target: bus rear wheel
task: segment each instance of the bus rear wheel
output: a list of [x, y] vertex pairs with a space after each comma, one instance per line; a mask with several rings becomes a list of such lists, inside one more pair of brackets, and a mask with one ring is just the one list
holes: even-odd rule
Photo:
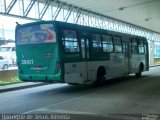
[[78, 86], [80, 84], [76, 83], [66, 83], [69, 85], [74, 86]]
[[98, 71], [97, 72], [97, 79], [94, 83], [95, 85], [99, 85], [98, 86], [103, 84], [106, 79], [106, 72], [104, 67], [99, 67]]
[[144, 68], [144, 65], [141, 63], [139, 67], [139, 72], [135, 73], [136, 78], [137, 77], [141, 77], [142, 76], [142, 72]]

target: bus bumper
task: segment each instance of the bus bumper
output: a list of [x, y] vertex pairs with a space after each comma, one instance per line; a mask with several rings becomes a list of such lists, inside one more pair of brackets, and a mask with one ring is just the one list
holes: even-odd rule
[[52, 75], [39, 75], [35, 74], [37, 75], [22, 74], [18, 74], [19, 79], [23, 81], [30, 81], [37, 82], [35, 81], [40, 82], [61, 82], [62, 81], [61, 76], [60, 74]]

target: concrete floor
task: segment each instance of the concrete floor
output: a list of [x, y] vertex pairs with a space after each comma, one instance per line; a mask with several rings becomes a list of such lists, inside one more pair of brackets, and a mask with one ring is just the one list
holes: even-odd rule
[[117, 120], [121, 119], [126, 120], [132, 119], [134, 120], [141, 119], [146, 117], [150, 117], [155, 118], [155, 120], [159, 119], [158, 113], [160, 113], [160, 67], [152, 67], [149, 72], [144, 72], [142, 77], [137, 79], [132, 75], [126, 78], [117, 79], [110, 81], [105, 82], [103, 86], [99, 87], [87, 86], [72, 86], [65, 84], [54, 84], [21, 90], [3, 93], [0, 93], [0, 113], [23, 113], [27, 114], [40, 113], [63, 114], [71, 115], [70, 116], [71, 119], [77, 119], [98, 120], [102, 119]]

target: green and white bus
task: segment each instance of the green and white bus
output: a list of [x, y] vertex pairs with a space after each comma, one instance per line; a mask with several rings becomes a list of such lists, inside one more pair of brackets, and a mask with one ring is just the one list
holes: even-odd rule
[[16, 27], [16, 33], [15, 37], [16, 45], [16, 53], [17, 57], [18, 73], [19, 79], [23, 81], [27, 81], [54, 82], [63, 82], [73, 84], [81, 84], [89, 82], [98, 84], [105, 80], [111, 79], [128, 75], [134, 73], [138, 77], [140, 77], [143, 71], [149, 70], [148, 44], [146, 38], [107, 30], [68, 23], [56, 21], [40, 21], [38, 22], [29, 23], [21, 25], [19, 23]]

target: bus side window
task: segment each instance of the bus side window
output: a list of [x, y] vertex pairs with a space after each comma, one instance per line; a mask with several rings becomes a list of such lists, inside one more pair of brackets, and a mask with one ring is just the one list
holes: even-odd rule
[[77, 35], [76, 31], [72, 30], [62, 30], [62, 35], [63, 33], [62, 40], [64, 48], [64, 52], [67, 53], [75, 53], [80, 51], [78, 43]]
[[110, 35], [102, 35], [102, 40], [103, 52], [113, 52], [113, 45], [112, 36]]
[[92, 40], [93, 48], [95, 52], [101, 52], [102, 51], [102, 47], [101, 38], [100, 34], [93, 34], [92, 36]]
[[138, 51], [137, 39], [131, 39], [131, 49], [132, 53], [137, 53]]
[[124, 53], [128, 53], [129, 51], [128, 43], [129, 45], [129, 43], [125, 41], [123, 41], [123, 51]]
[[113, 37], [114, 43], [114, 51], [117, 52], [122, 52], [122, 41], [121, 37], [115, 36]]
[[145, 52], [144, 49], [144, 44], [142, 40], [139, 40], [138, 43], [138, 49], [139, 53], [144, 53]]

